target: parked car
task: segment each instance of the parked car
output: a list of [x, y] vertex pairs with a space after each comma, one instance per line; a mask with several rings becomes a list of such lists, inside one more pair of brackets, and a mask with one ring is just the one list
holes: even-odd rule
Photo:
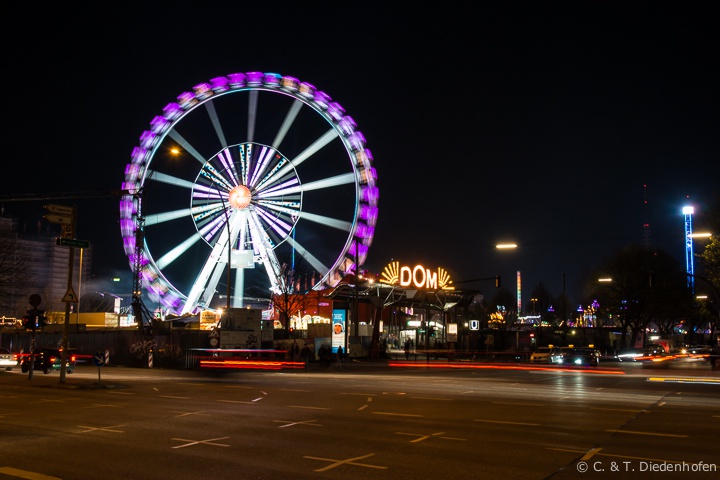
[[5, 368], [5, 370], [10, 371], [17, 366], [18, 362], [17, 356], [8, 350], [4, 348], [0, 348], [0, 368]]
[[584, 348], [569, 348], [563, 351], [562, 354], [558, 360], [558, 363], [565, 365], [576, 366], [598, 366], [598, 357], [594, 349], [590, 348]]
[[[53, 348], [42, 348], [34, 352], [34, 362], [33, 369], [47, 374], [53, 371], [60, 371], [62, 364], [62, 353], [61, 349]], [[75, 355], [68, 352], [66, 360], [66, 373], [73, 373], [76, 363], [76, 359]], [[29, 371], [31, 362], [31, 354], [23, 354], [20, 363], [21, 370], [24, 374]]]
[[545, 347], [539, 347], [531, 354], [530, 359], [530, 363], [535, 363], [550, 364], [555, 363], [560, 351], [558, 347], [549, 346]]
[[555, 364], [561, 364], [563, 363], [562, 359], [565, 353], [567, 353], [570, 349], [571, 351], [571, 347], [560, 347], [555, 349], [555, 350], [551, 355], [550, 363]]

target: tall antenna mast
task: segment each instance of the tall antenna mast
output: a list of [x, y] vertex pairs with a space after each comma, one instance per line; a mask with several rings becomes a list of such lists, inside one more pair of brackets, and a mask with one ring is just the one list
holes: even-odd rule
[[694, 295], [694, 268], [692, 226], [692, 217], [694, 213], [694, 206], [684, 206], [682, 210], [685, 221], [685, 249], [686, 257], [687, 279], [687, 284], [691, 289], [691, 290]]
[[648, 211], [647, 188], [647, 184], [643, 184], [643, 224], [642, 231], [643, 243], [646, 247], [650, 247], [651, 243], [651, 235], [650, 226], [648, 218]]

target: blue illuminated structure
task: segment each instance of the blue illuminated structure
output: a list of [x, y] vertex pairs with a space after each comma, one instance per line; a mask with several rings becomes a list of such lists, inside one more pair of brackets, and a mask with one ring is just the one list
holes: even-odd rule
[[686, 259], [687, 283], [688, 287], [692, 289], [694, 295], [694, 269], [692, 227], [692, 216], [694, 213], [694, 207], [690, 206], [685, 206], [682, 211], [685, 219], [685, 241]]

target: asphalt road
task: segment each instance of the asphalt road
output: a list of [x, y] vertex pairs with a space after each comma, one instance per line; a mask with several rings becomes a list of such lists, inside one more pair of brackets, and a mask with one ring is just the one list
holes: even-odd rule
[[353, 363], [346, 370], [311, 368], [307, 371], [252, 371], [217, 373], [80, 366], [62, 384], [58, 373], [35, 374], [32, 380], [17, 370], [0, 374], [0, 479], [259, 479], [532, 479], [717, 478], [720, 465], [720, 376], [699, 364], [675, 369], [648, 369], [638, 365], [614, 365], [599, 369], [535, 369], [512, 364], [466, 369], [403, 368]]

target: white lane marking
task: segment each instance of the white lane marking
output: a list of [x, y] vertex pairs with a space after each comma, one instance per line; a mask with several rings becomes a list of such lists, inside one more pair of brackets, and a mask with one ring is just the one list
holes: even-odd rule
[[332, 462], [327, 466], [320, 469], [316, 469], [315, 472], [320, 472], [329, 470], [345, 464], [350, 465], [359, 466], [367, 468], [382, 469], [387, 469], [388, 467], [381, 466], [361, 463], [355, 461], [360, 460], [367, 458], [374, 455], [373, 453], [359, 457], [356, 457], [343, 460], [333, 459], [320, 457], [304, 456], [303, 458]]
[[177, 438], [170, 439], [176, 441], [189, 442], [182, 445], [177, 445], [179, 446], [172, 447], [173, 449], [182, 448], [189, 446], [200, 445], [200, 444], [216, 446], [223, 447], [230, 447], [230, 445], [224, 444], [216, 443], [217, 440], [224, 440], [230, 437], [221, 437], [217, 438], [203, 440], [193, 440]]

